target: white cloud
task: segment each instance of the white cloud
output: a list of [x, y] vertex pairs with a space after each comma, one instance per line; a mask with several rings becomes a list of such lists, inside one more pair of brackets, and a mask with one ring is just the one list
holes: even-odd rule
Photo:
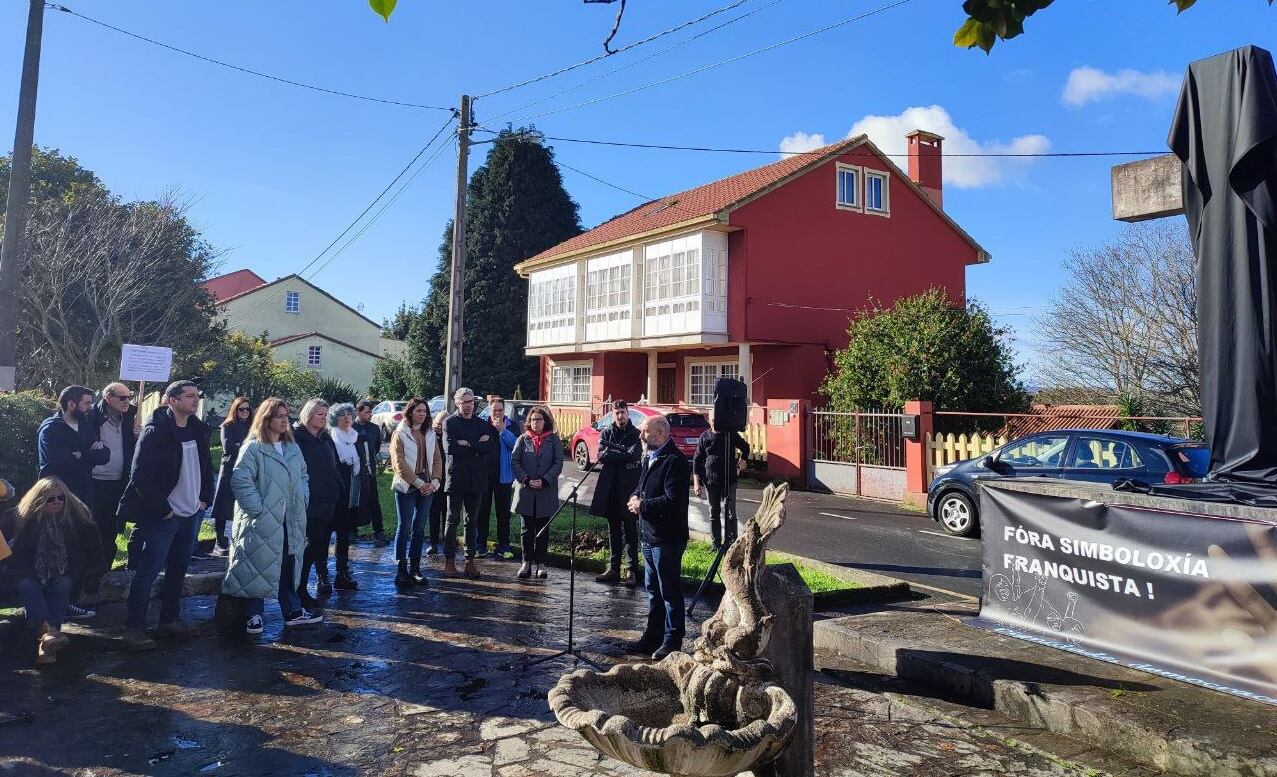
[[779, 150], [786, 156], [797, 153], [811, 151], [827, 144], [824, 135], [819, 133], [809, 134], [801, 130], [785, 137], [780, 141]]
[[1070, 107], [1079, 108], [1089, 103], [1126, 94], [1152, 99], [1177, 92], [1181, 80], [1164, 71], [1146, 72], [1130, 69], [1123, 69], [1110, 74], [1087, 65], [1073, 69], [1070, 73], [1061, 96], [1062, 102]]
[[1051, 147], [1050, 139], [1040, 134], [1023, 135], [1006, 142], [995, 140], [979, 141], [957, 126], [946, 109], [938, 105], [925, 107], [911, 107], [894, 116], [867, 116], [856, 122], [847, 137], [865, 134], [902, 169], [907, 169], [907, 153], [906, 134], [918, 128], [944, 137], [944, 185], [960, 188], [978, 188], [997, 184], [1018, 176], [1036, 160], [1028, 158], [962, 155], [995, 154], [1039, 154], [1048, 152]]

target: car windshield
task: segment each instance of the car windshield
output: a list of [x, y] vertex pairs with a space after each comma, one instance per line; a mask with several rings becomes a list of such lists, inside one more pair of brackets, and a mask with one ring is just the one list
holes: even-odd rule
[[1180, 464], [1182, 469], [1192, 478], [1204, 478], [1209, 471], [1210, 465], [1210, 454], [1208, 448], [1203, 445], [1185, 445], [1172, 448], [1168, 451]]
[[671, 427], [675, 428], [698, 429], [704, 429], [709, 427], [709, 422], [705, 417], [699, 414], [689, 413], [672, 413], [667, 415]]
[[408, 402], [393, 402], [393, 409], [396, 411], [402, 411], [406, 406]]

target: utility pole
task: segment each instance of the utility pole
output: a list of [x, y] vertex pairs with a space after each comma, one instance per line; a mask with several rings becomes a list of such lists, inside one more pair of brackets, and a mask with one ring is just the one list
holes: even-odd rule
[[0, 251], [0, 391], [14, 391], [16, 382], [17, 291], [27, 251], [25, 236], [31, 177], [31, 165], [44, 8], [44, 0], [30, 0], [19, 100], [6, 209], [4, 238]]
[[471, 126], [471, 98], [467, 95], [461, 95], [459, 117], [456, 196], [454, 220], [449, 309], [445, 363], [445, 407], [452, 408], [455, 391], [462, 386], [463, 332], [465, 262], [465, 218], [468, 177], [468, 160]]

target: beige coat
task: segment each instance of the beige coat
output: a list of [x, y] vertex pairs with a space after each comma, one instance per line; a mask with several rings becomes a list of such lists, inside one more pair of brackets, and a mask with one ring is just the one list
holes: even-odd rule
[[411, 490], [419, 488], [427, 482], [418, 475], [429, 471], [430, 481], [437, 491], [443, 472], [443, 460], [441, 448], [434, 429], [428, 427], [423, 431], [409, 429], [406, 420], [400, 422], [391, 437], [390, 453], [393, 476], [392, 489], [399, 493], [407, 493]]

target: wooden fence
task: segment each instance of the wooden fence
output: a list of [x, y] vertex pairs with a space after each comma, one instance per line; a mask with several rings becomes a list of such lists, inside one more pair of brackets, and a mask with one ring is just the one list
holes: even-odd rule
[[927, 458], [926, 483], [930, 483], [934, 470], [939, 467], [974, 458], [990, 452], [1006, 443], [1008, 438], [1001, 436], [995, 437], [991, 435], [965, 434], [954, 435], [950, 434], [930, 434], [926, 442]]

